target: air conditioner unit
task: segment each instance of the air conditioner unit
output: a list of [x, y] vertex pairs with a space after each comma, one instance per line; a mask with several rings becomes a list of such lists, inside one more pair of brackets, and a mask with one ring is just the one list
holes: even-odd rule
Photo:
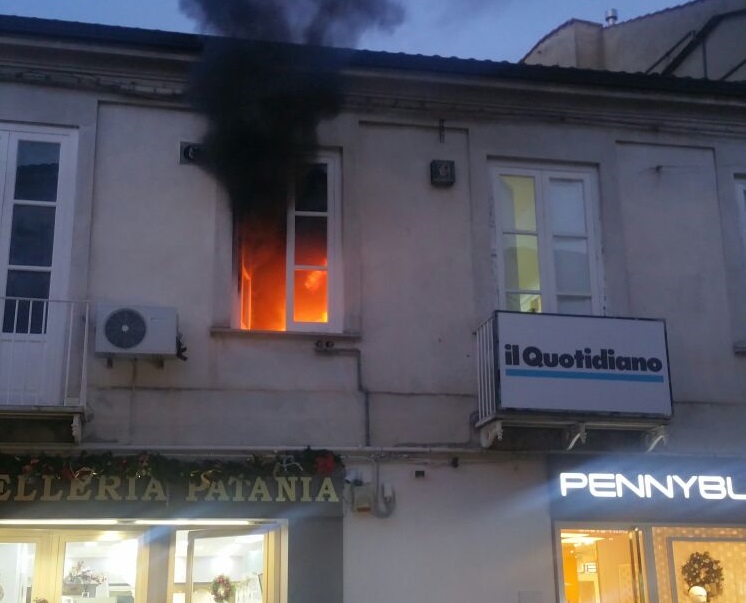
[[95, 346], [95, 353], [110, 356], [175, 356], [177, 351], [177, 337], [178, 325], [176, 308], [128, 305], [107, 303], [98, 303], [97, 308]]

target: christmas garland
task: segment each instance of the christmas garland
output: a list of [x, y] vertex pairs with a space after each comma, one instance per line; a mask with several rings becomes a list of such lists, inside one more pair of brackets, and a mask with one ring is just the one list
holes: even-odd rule
[[233, 593], [233, 586], [231, 581], [225, 574], [220, 574], [212, 581], [211, 588], [211, 593], [215, 602], [217, 603], [221, 603], [229, 599]]
[[708, 599], [718, 596], [722, 593], [723, 575], [723, 569], [720, 561], [715, 559], [707, 552], [702, 553], [694, 552], [689, 557], [687, 561], [681, 568], [682, 577], [689, 590], [694, 586], [701, 586], [707, 591]]
[[308, 448], [300, 452], [279, 453], [272, 455], [250, 455], [241, 460], [195, 460], [177, 459], [144, 452], [137, 455], [121, 456], [110, 453], [95, 454], [83, 453], [75, 457], [56, 456], [43, 454], [33, 455], [18, 455], [0, 454], [0, 474], [22, 475], [31, 480], [45, 476], [53, 476], [66, 481], [83, 480], [100, 475], [143, 478], [152, 477], [165, 482], [187, 480], [197, 483], [209, 482], [230, 478], [248, 479], [256, 476], [317, 475], [330, 475], [342, 469], [343, 464], [339, 456], [327, 450], [315, 450]]

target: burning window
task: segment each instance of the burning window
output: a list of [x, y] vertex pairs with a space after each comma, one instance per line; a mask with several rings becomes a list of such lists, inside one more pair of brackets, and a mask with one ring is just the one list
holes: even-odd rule
[[339, 172], [338, 157], [328, 154], [303, 163], [298, 169], [289, 191], [287, 207], [279, 204], [248, 213], [240, 219], [239, 234], [240, 264], [240, 325], [242, 329], [269, 331], [330, 331], [339, 329], [339, 282], [337, 250], [339, 246], [338, 185]]

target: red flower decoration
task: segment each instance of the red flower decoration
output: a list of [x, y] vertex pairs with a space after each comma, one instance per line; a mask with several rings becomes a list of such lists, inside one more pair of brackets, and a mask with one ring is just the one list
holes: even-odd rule
[[337, 465], [335, 457], [331, 452], [326, 454], [315, 459], [315, 470], [317, 474], [327, 475], [331, 473], [335, 470]]

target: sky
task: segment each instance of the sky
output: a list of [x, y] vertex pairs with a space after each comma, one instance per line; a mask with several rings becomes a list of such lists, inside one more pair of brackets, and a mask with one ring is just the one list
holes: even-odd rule
[[[369, 32], [363, 35], [357, 47], [375, 50], [517, 62], [545, 35], [572, 17], [602, 23], [607, 9], [616, 8], [620, 22], [684, 3], [685, 0], [398, 0], [405, 10], [405, 21], [396, 30], [389, 32]], [[187, 32], [199, 32], [198, 26], [180, 12], [178, 0], [0, 0], [0, 14], [24, 16]], [[294, 0], [275, 0], [290, 3]]]

